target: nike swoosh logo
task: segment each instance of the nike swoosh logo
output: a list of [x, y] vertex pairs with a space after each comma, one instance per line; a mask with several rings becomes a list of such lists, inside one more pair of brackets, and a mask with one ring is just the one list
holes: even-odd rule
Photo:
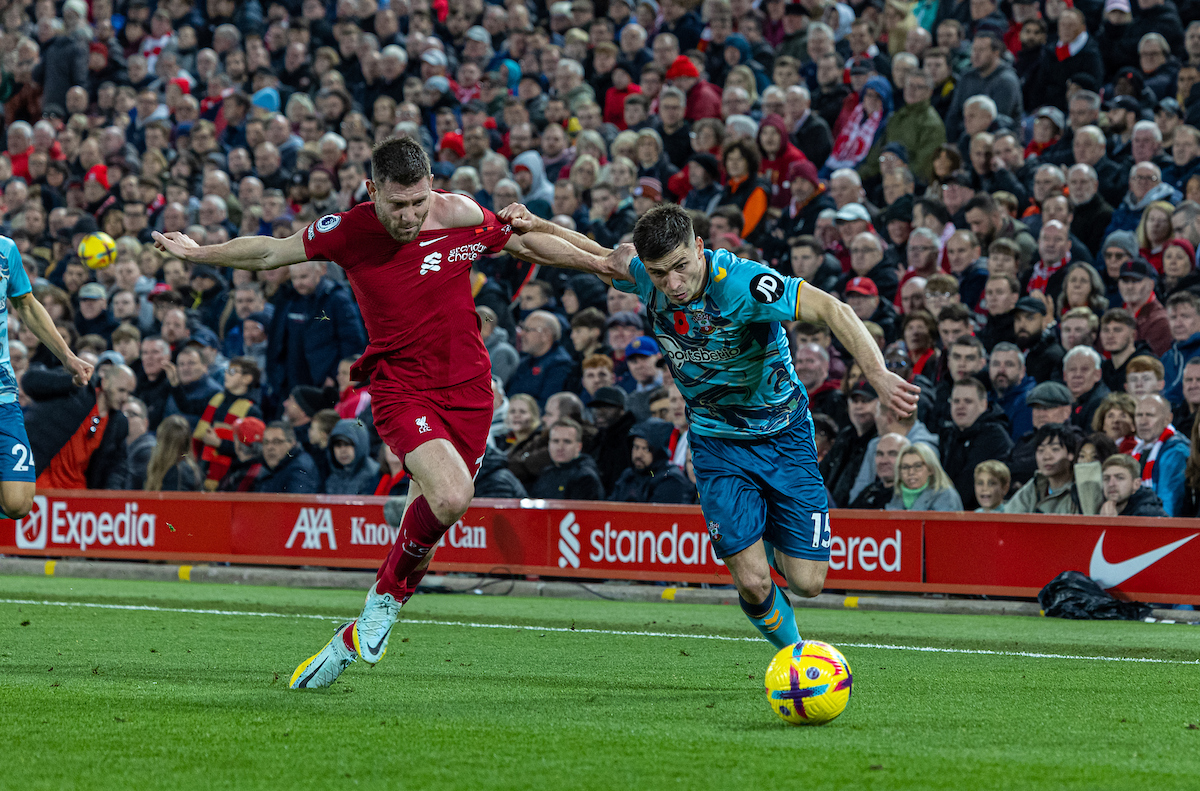
[[1093, 551], [1089, 568], [1089, 574], [1101, 587], [1106, 589], [1114, 587], [1134, 576], [1198, 536], [1198, 533], [1118, 563], [1111, 563], [1106, 560], [1103, 553], [1103, 542], [1106, 531], [1103, 531]]
[[329, 659], [323, 659], [320, 664], [301, 680], [298, 686], [302, 688], [308, 687], [307, 685], [323, 667], [328, 660]]
[[390, 632], [390, 628], [386, 634], [373, 646], [368, 644], [368, 652], [374, 654], [378, 653], [380, 648], [386, 640]]
[[447, 236], [443, 236], [436, 239], [429, 240], [418, 243], [420, 247], [426, 246], [442, 240], [449, 237]]

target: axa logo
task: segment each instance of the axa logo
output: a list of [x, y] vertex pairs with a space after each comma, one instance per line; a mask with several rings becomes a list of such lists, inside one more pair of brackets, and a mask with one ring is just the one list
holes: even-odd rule
[[419, 274], [423, 276], [432, 271], [440, 271], [440, 265], [443, 255], [439, 252], [433, 252], [424, 257]]
[[581, 529], [573, 511], [567, 513], [561, 521], [559, 526], [560, 538], [558, 545], [560, 555], [558, 562], [559, 568], [571, 567], [576, 569], [580, 566], [579, 554], [581, 546], [578, 536]]
[[338, 550], [335, 536], [330, 508], [320, 508], [302, 507], [285, 547], [291, 549], [298, 537], [304, 536], [300, 549], [320, 550], [325, 548], [322, 544], [322, 536], [327, 537], [329, 550]]
[[35, 495], [32, 508], [27, 516], [16, 522], [16, 547], [23, 549], [41, 550], [46, 548], [48, 536], [48, 505], [47, 498], [42, 495]]
[[1200, 534], [1196, 533], [1192, 535], [1121, 562], [1111, 563], [1104, 557], [1103, 544], [1106, 531], [1103, 531], [1095, 546], [1089, 566], [1089, 576], [1101, 587], [1106, 589], [1115, 587], [1148, 568], [1155, 563], [1189, 542]]

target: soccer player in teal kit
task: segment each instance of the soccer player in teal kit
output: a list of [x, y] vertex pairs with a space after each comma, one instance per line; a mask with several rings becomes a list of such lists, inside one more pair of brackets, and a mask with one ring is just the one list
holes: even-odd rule
[[[884, 403], [904, 415], [915, 410], [919, 389], [887, 371], [878, 345], [847, 305], [809, 284], [723, 250], [706, 251], [685, 210], [671, 203], [652, 208], [636, 223], [633, 239], [638, 254], [621, 276], [596, 272], [618, 289], [639, 295], [653, 323], [653, 332], [688, 409], [693, 460], [702, 507], [715, 550], [730, 570], [745, 614], [771, 644], [780, 649], [800, 641], [792, 606], [770, 577], [770, 565], [776, 566], [796, 594], [810, 598], [821, 592], [828, 567], [831, 536], [825, 487], [818, 468], [808, 397], [793, 368], [784, 321], [800, 320], [827, 324], [855, 358]], [[516, 204], [498, 213], [519, 233], [534, 231], [556, 234], [600, 257], [610, 252], [585, 236], [551, 225]]]

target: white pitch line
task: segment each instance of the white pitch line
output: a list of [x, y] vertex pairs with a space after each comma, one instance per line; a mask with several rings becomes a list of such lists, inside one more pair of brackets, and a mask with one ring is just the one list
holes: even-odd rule
[[[452, 621], [415, 618], [408, 618], [399, 623], [406, 624], [563, 633], [595, 634], [617, 636], [683, 638], [735, 642], [762, 642], [760, 637], [735, 637], [719, 635], [539, 626]], [[1138, 657], [1117, 657], [1086, 655], [1072, 655], [1036, 652], [1003, 651], [869, 643], [840, 643], [835, 644], [842, 647], [934, 653], [1051, 659], [1082, 660], [1200, 666], [1200, 660], [1172, 660]], [[143, 605], [126, 605], [80, 602], [16, 599], [2, 598], [0, 604], [36, 605], [150, 612], [307, 619], [329, 621], [343, 621], [346, 616], [188, 608], [174, 608]]]

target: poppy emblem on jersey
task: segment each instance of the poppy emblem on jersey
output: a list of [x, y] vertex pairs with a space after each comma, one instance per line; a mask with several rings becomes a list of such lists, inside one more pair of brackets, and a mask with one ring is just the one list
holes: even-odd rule
[[756, 276], [750, 281], [750, 290], [753, 297], [762, 304], [771, 304], [777, 301], [783, 296], [784, 284], [779, 276], [764, 273]]
[[439, 252], [432, 252], [425, 257], [420, 270], [420, 275], [424, 275], [432, 271], [440, 271], [440, 263], [443, 255]]
[[685, 311], [674, 311], [674, 326], [675, 332], [681, 335], [687, 334], [690, 330], [690, 326]]
[[422, 416], [414, 420], [419, 434], [429, 433], [431, 429], [427, 421], [427, 416]]
[[322, 217], [316, 221], [315, 226], [317, 232], [326, 233], [334, 229], [340, 224], [341, 216], [331, 214]]

